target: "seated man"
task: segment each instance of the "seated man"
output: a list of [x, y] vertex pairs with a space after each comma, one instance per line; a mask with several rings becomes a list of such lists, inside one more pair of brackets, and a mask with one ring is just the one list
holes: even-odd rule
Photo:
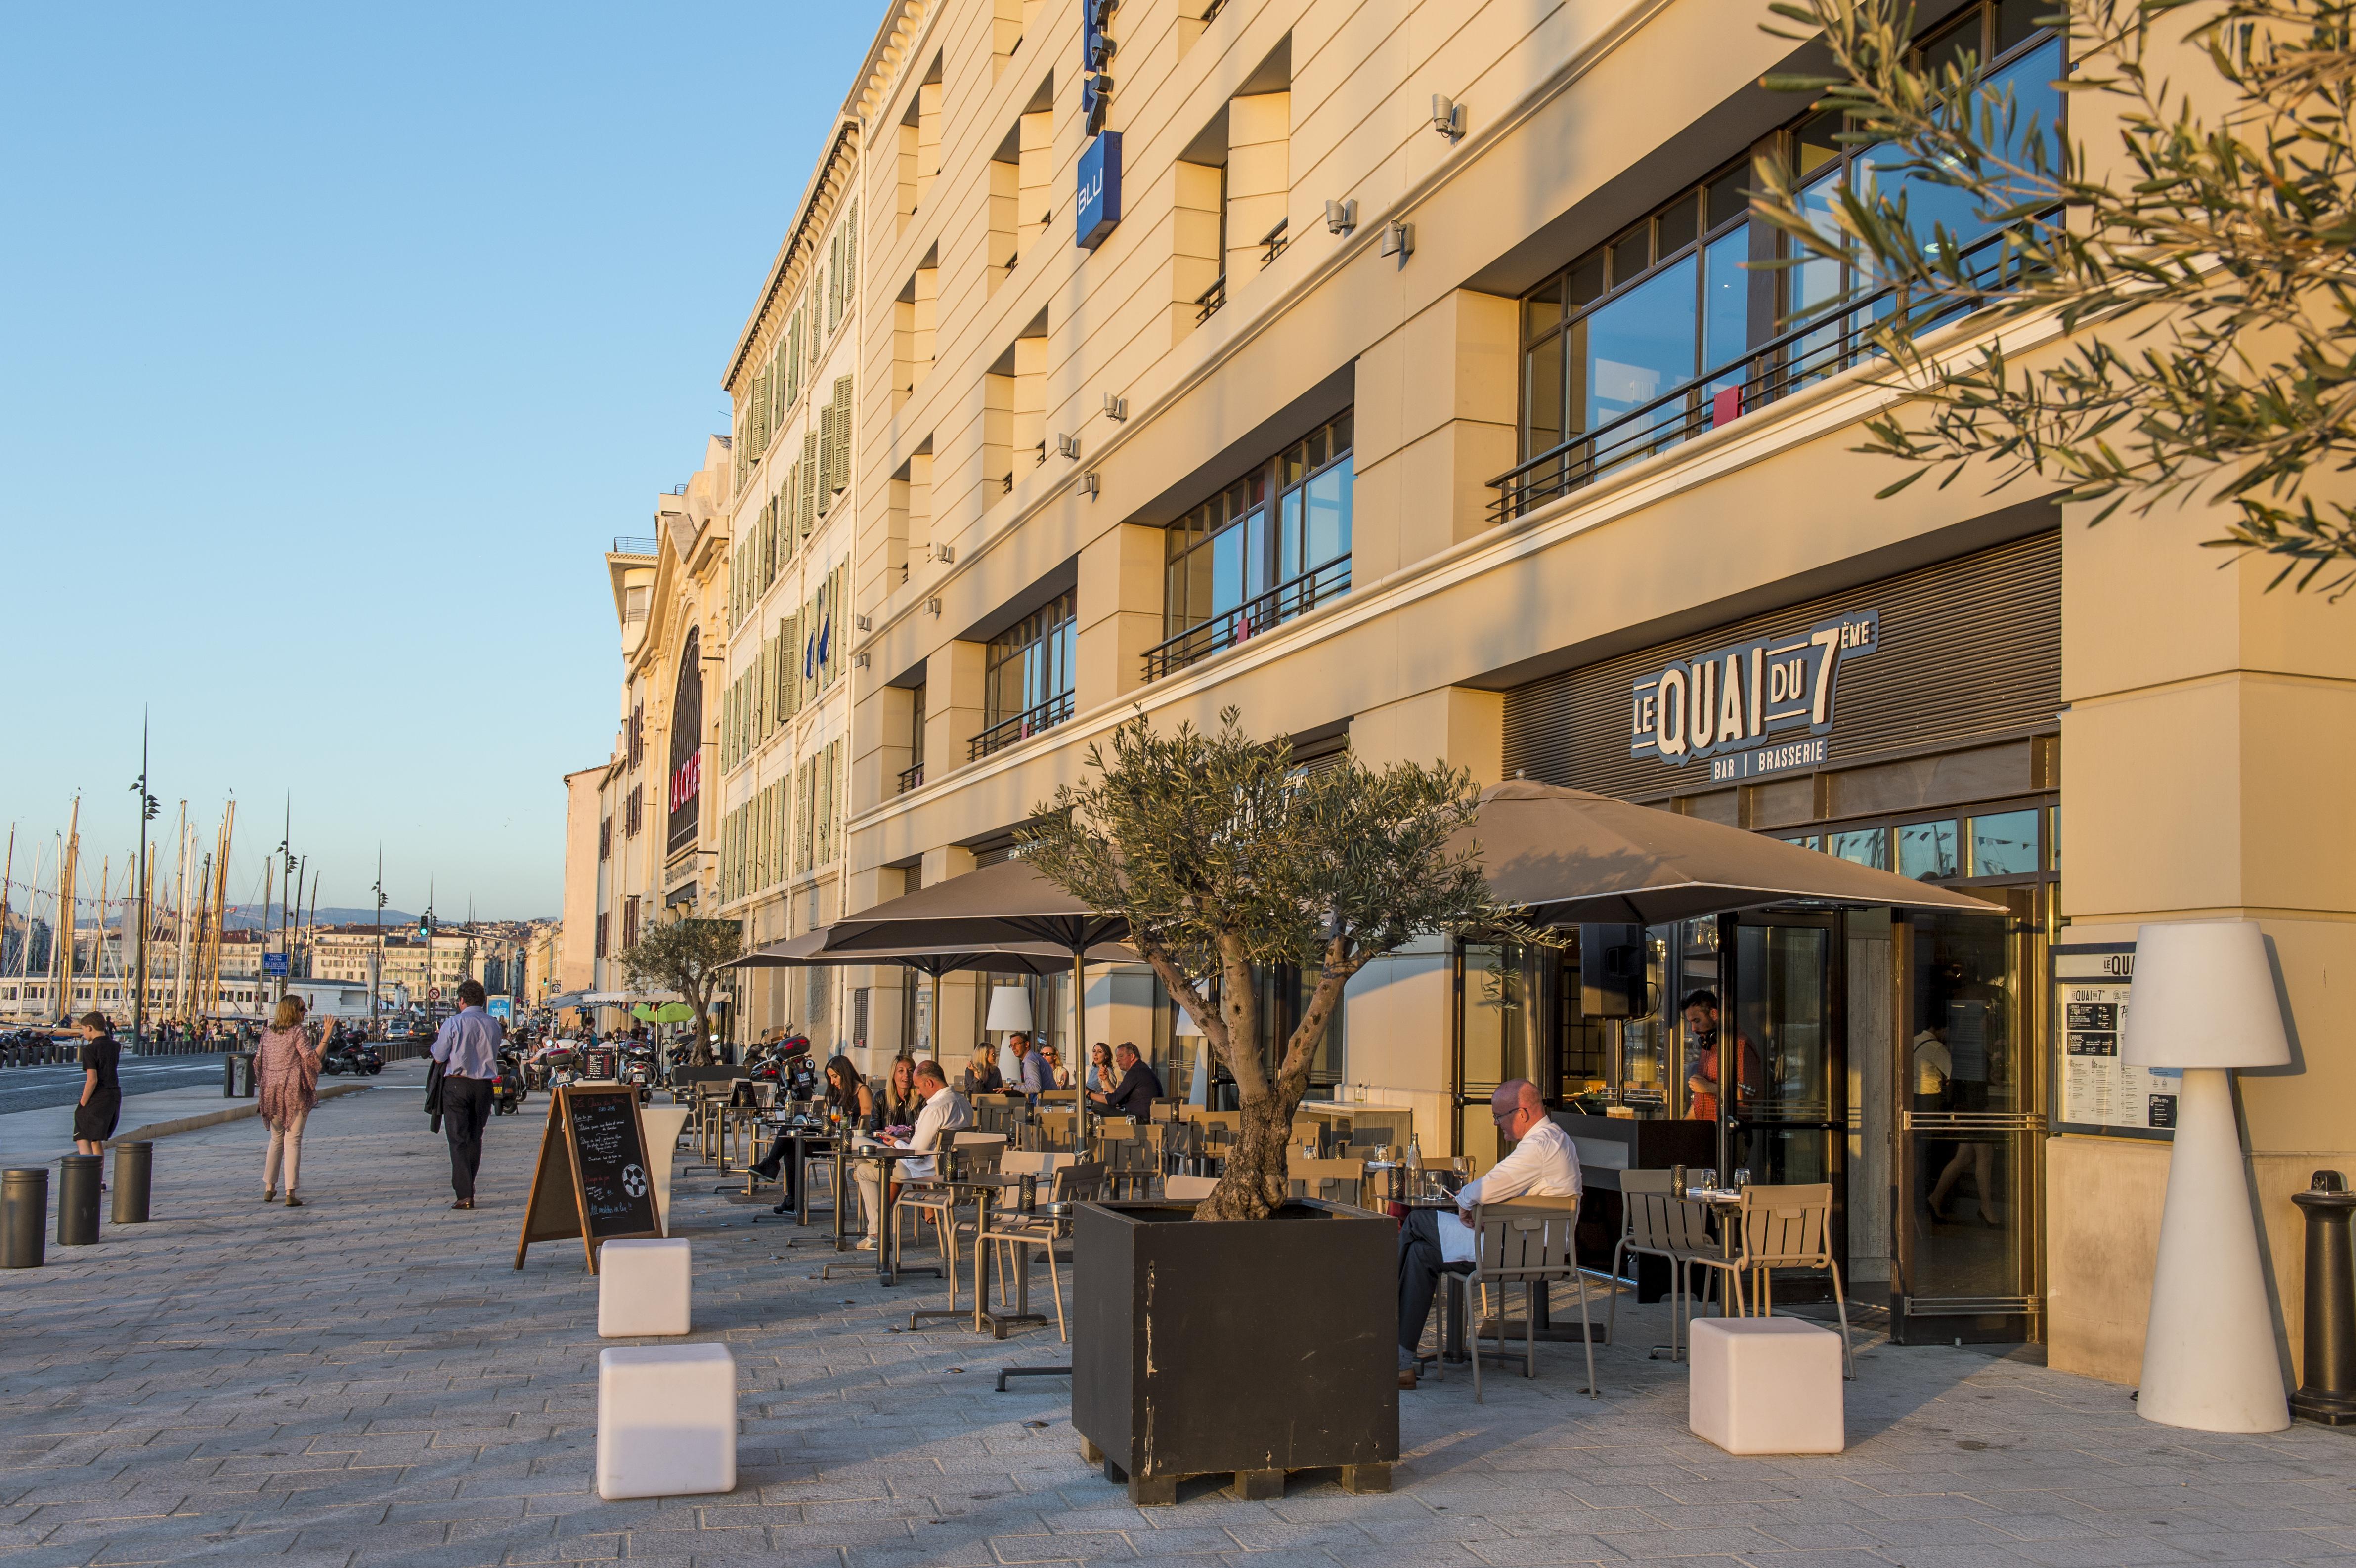
[[1150, 1120], [1153, 1101], [1163, 1096], [1163, 1087], [1153, 1070], [1145, 1064], [1134, 1045], [1124, 1041], [1114, 1052], [1114, 1063], [1121, 1076], [1112, 1093], [1092, 1093], [1089, 1099], [1101, 1114], [1130, 1117], [1141, 1124]]
[[[905, 1181], [929, 1180], [937, 1174], [934, 1152], [947, 1147], [946, 1133], [972, 1126], [970, 1103], [948, 1086], [946, 1073], [936, 1061], [926, 1059], [915, 1066], [916, 1086], [924, 1104], [905, 1144], [879, 1133], [877, 1144], [923, 1152], [927, 1157], [890, 1162], [895, 1167], [892, 1176], [894, 1196]], [[866, 1218], [867, 1234], [857, 1245], [862, 1251], [874, 1250], [882, 1234], [883, 1197], [879, 1163], [871, 1161], [859, 1164], [857, 1177]]]
[[1476, 1237], [1467, 1221], [1473, 1208], [1483, 1201], [1502, 1202], [1519, 1197], [1578, 1197], [1582, 1187], [1577, 1154], [1569, 1135], [1549, 1118], [1534, 1084], [1518, 1079], [1500, 1085], [1492, 1096], [1492, 1114], [1501, 1139], [1513, 1141], [1515, 1147], [1484, 1176], [1466, 1184], [1457, 1196], [1457, 1213], [1414, 1209], [1401, 1230], [1398, 1266], [1399, 1385], [1411, 1390], [1419, 1383], [1416, 1351], [1441, 1270], [1468, 1273], [1474, 1261]]

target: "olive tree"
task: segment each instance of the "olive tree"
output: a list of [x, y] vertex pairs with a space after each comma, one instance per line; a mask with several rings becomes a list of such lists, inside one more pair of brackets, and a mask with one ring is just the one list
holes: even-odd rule
[[744, 947], [740, 923], [734, 921], [682, 917], [652, 924], [618, 956], [632, 988], [672, 990], [695, 1009], [694, 1036], [690, 1059], [693, 1065], [707, 1065], [712, 1061], [710, 1007], [726, 976], [721, 966], [741, 955]]
[[[1842, 259], [1861, 271], [1863, 291], [1894, 286], [1901, 303], [1873, 336], [1888, 383], [1907, 394], [1860, 448], [1916, 466], [1887, 495], [1933, 471], [1949, 483], [1975, 462], [2000, 481], [2031, 473], [2066, 486], [2066, 499], [2105, 502], [2094, 520], [2201, 495], [2230, 508], [2214, 548], [2275, 558], [2285, 579], [2345, 593], [2356, 578], [2356, 512], [2340, 478], [2319, 499], [2311, 479], [2356, 468], [2356, 0], [2050, 0], [2072, 64], [2058, 86], [2104, 152], [2029, 114], [1969, 51], [1930, 68], [1913, 48], [1914, 11], [1904, 0], [1783, 0], [1770, 10], [1830, 51], [1830, 70], [1766, 79], [1846, 113], [1850, 141], [1873, 145], [1869, 176], [1812, 205], [1792, 169], [1767, 162], [1753, 208], [1808, 256]], [[2029, 358], [2006, 347], [2007, 326], [2051, 318], [2070, 336], [2066, 352]], [[1976, 317], [1977, 347], [1959, 354], [1916, 336], [1923, 323]]]
[[[1196, 1023], [1237, 1086], [1242, 1119], [1220, 1182], [1195, 1216], [1218, 1220], [1266, 1218], [1288, 1197], [1285, 1149], [1314, 1057], [1349, 979], [1374, 958], [1426, 934], [1519, 926], [1489, 895], [1474, 843], [1458, 835], [1472, 822], [1479, 793], [1469, 773], [1442, 765], [1394, 764], [1376, 771], [1349, 759], [1312, 771], [1295, 768], [1287, 741], [1249, 737], [1230, 707], [1214, 734], [1185, 725], [1157, 734], [1141, 715], [1088, 749], [1083, 783], [1061, 788], [1022, 839], [1021, 854], [1046, 877], [1098, 911], [1125, 918], [1133, 946]], [[1263, 1058], [1256, 969], [1292, 964], [1316, 983], [1295, 1027]]]

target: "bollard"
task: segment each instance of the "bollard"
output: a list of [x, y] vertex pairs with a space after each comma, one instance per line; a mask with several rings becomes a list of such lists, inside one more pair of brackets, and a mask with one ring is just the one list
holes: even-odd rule
[[153, 1144], [145, 1140], [114, 1144], [114, 1180], [112, 1220], [116, 1225], [146, 1223], [149, 1219]]
[[56, 1238], [60, 1247], [95, 1244], [99, 1239], [99, 1198], [102, 1183], [102, 1156], [78, 1155], [61, 1156]]
[[2356, 1195], [2349, 1192], [2340, 1171], [2315, 1171], [2310, 1189], [2292, 1196], [2306, 1216], [2306, 1254], [2303, 1382], [2289, 1402], [2294, 1415], [2332, 1426], [2356, 1423], [2356, 1233], [2351, 1233], [2351, 1216], [2356, 1213]]
[[48, 1173], [45, 1167], [12, 1168], [0, 1175], [0, 1268], [36, 1268], [43, 1264], [48, 1200]]
[[223, 1060], [223, 1095], [224, 1099], [235, 1097], [236, 1060], [234, 1055], [225, 1055]]

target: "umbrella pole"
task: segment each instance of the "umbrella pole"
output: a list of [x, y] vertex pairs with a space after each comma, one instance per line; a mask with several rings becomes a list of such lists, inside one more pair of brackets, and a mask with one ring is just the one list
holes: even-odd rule
[[1072, 1014], [1074, 1027], [1071, 1039], [1071, 1053], [1076, 1065], [1076, 1081], [1079, 1091], [1076, 1098], [1076, 1157], [1084, 1161], [1087, 1155], [1091, 1111], [1087, 1082], [1087, 1047], [1084, 1037], [1084, 992], [1086, 960], [1084, 949], [1076, 947], [1073, 950], [1072, 994]]

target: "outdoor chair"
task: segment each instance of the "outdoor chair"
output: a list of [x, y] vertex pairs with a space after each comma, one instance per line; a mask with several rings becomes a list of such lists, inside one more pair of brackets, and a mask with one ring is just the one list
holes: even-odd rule
[[1623, 1211], [1623, 1232], [1615, 1246], [1611, 1266], [1614, 1284], [1607, 1312], [1607, 1343], [1615, 1342], [1616, 1313], [1623, 1260], [1628, 1254], [1663, 1258], [1670, 1272], [1670, 1345], [1673, 1360], [1684, 1358], [1679, 1315], [1689, 1340], [1692, 1312], [1691, 1264], [1697, 1260], [1719, 1254], [1708, 1232], [1706, 1208], [1673, 1192], [1674, 1172], [1655, 1169], [1624, 1169], [1619, 1173]]
[[1288, 1170], [1291, 1196], [1360, 1206], [1365, 1173], [1363, 1162], [1348, 1158], [1316, 1158], [1289, 1151]]
[[1524, 1287], [1525, 1377], [1536, 1377], [1536, 1329], [1537, 1295], [1561, 1279], [1574, 1283], [1578, 1290], [1590, 1397], [1598, 1397], [1586, 1283], [1575, 1257], [1576, 1200], [1551, 1203], [1540, 1198], [1475, 1207], [1471, 1222], [1475, 1232], [1475, 1261], [1470, 1273], [1442, 1273], [1440, 1281], [1446, 1290], [1462, 1293], [1470, 1340], [1476, 1402], [1483, 1402], [1480, 1334], [1483, 1320], [1473, 1312], [1474, 1292], [1485, 1305], [1490, 1286], [1497, 1286], [1497, 1355], [1505, 1355], [1505, 1307], [1510, 1285]]
[[[964, 1195], [958, 1190], [929, 1182], [915, 1182], [903, 1189], [894, 1208], [903, 1228], [930, 1222], [949, 1286], [951, 1310], [956, 1307], [958, 1254], [958, 1238], [964, 1228], [958, 1216]], [[960, 1175], [997, 1175], [1007, 1149], [1004, 1135], [960, 1130], [949, 1134], [950, 1159]]]
[[1163, 1197], [1173, 1200], [1198, 1200], [1208, 1197], [1217, 1185], [1217, 1178], [1174, 1174], [1163, 1177]]
[[1076, 1111], [1042, 1109], [1038, 1113], [1035, 1124], [1038, 1148], [1058, 1152], [1074, 1152]]
[[[1015, 1267], [1027, 1273], [1032, 1264], [1033, 1250], [1044, 1254], [1049, 1268], [1051, 1293], [1055, 1295], [1059, 1338], [1069, 1343], [1068, 1326], [1061, 1292], [1056, 1244], [1071, 1236], [1072, 1214], [1026, 1216], [1002, 1209], [981, 1237], [981, 1244], [997, 1244], [1001, 1260], [1011, 1253]], [[1076, 1163], [1055, 1170], [1052, 1202], [1076, 1205], [1104, 1199], [1107, 1175], [1102, 1164]]]
[[[1730, 1255], [1697, 1255], [1688, 1265], [1723, 1272], [1730, 1316], [1751, 1316], [1750, 1306], [1755, 1303], [1760, 1316], [1772, 1316], [1772, 1271], [1778, 1268], [1822, 1270], [1830, 1273], [1840, 1326], [1846, 1379], [1856, 1378], [1841, 1275], [1830, 1251], [1829, 1221], [1832, 1190], [1828, 1183], [1769, 1187], [1754, 1185], [1743, 1188], [1737, 1212], [1730, 1223], [1739, 1226], [1740, 1250]], [[1755, 1282], [1748, 1303], [1743, 1282], [1746, 1276]]]

